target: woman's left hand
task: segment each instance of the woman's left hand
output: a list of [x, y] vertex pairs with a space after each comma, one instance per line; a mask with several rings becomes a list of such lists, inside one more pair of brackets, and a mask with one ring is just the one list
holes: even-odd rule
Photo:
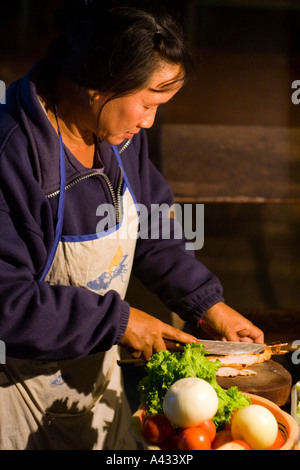
[[224, 303], [223, 302], [219, 302], [209, 309], [205, 315], [201, 328], [210, 337], [217, 340], [251, 342], [262, 344], [264, 343], [264, 333], [249, 320], [244, 317], [236, 311]]

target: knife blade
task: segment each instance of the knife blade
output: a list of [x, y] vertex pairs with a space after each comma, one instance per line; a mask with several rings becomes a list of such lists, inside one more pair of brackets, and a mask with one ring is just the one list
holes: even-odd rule
[[[258, 353], [262, 351], [266, 348], [266, 344], [226, 341], [210, 340], [198, 339], [199, 343], [203, 345], [207, 353], [211, 355], [236, 355], [248, 353]], [[165, 343], [168, 350], [176, 351], [183, 351], [185, 344], [181, 342], [175, 340], [169, 339], [164, 338]]]
[[[216, 340], [206, 340], [198, 339], [199, 343], [203, 344], [207, 353], [210, 355], [216, 355], [223, 356], [231, 354], [237, 355], [249, 353], [255, 354], [260, 352], [264, 350], [267, 346], [266, 344], [250, 343], [242, 342], [220, 341]], [[137, 359], [131, 358], [129, 359], [122, 359], [117, 361], [119, 366], [143, 366], [148, 362], [141, 358]], [[175, 352], [184, 350], [185, 343], [179, 342], [175, 340], [163, 338], [168, 350]]]

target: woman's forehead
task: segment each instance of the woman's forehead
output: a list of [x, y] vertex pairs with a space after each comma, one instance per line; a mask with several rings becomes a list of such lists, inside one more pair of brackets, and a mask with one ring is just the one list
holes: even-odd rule
[[177, 64], [172, 64], [164, 62], [159, 65], [150, 78], [147, 87], [149, 91], [158, 92], [169, 92], [173, 90], [181, 87], [183, 82], [185, 78], [183, 69], [181, 65]]

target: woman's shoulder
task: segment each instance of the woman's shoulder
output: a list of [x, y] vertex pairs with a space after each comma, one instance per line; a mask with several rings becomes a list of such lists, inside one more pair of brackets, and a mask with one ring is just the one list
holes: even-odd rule
[[2, 106], [1, 104], [0, 111], [0, 153], [8, 146], [13, 144], [14, 147], [18, 146], [22, 146], [24, 149], [24, 144], [26, 140], [25, 136], [21, 129], [19, 124], [10, 111], [6, 107], [6, 105]]

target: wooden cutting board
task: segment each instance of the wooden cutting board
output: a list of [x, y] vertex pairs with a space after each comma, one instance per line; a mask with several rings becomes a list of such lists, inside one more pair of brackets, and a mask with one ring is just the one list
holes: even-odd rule
[[292, 376], [282, 365], [272, 360], [270, 360], [260, 364], [256, 364], [247, 368], [256, 372], [256, 375], [249, 376], [229, 377], [228, 378], [222, 377], [217, 377], [217, 381], [219, 385], [226, 389], [230, 388], [232, 386], [237, 386], [240, 391], [260, 396], [270, 400], [280, 407], [286, 404], [290, 397], [292, 382]]

